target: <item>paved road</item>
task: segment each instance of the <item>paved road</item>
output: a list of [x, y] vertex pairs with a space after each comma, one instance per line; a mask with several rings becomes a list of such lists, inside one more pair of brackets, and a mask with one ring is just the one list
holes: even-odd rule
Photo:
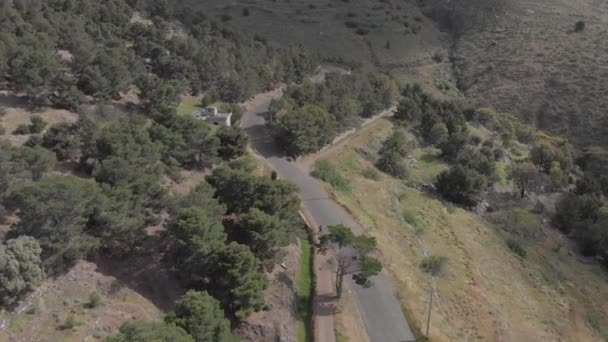
[[[338, 224], [343, 224], [352, 228], [355, 233], [362, 233], [363, 229], [344, 209], [330, 198], [325, 190], [315, 179], [298, 167], [295, 163], [289, 162], [282, 156], [272, 137], [265, 127], [265, 120], [262, 113], [266, 112], [270, 100], [267, 95], [257, 95], [265, 99], [261, 101], [254, 100], [242, 119], [242, 125], [249, 136], [253, 148], [271, 164], [281, 178], [294, 183], [299, 189], [305, 207], [317, 223], [326, 226]], [[414, 337], [402, 312], [399, 302], [389, 281], [384, 273], [372, 278], [374, 285], [369, 288], [363, 288], [354, 284], [350, 278], [346, 283], [353, 292], [370, 341], [375, 342], [391, 342], [414, 341]], [[275, 97], [281, 96], [277, 92]]]

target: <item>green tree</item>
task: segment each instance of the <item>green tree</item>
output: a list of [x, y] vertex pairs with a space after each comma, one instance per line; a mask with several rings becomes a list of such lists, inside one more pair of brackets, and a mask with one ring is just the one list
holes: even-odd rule
[[551, 164], [555, 159], [556, 155], [555, 149], [551, 146], [545, 143], [541, 143], [533, 148], [530, 152], [530, 159], [534, 164], [538, 166], [539, 172], [549, 172], [549, 168]]
[[404, 97], [400, 102], [394, 115], [395, 119], [400, 120], [411, 122], [416, 122], [420, 119], [422, 115], [422, 111], [419, 105], [412, 99], [408, 97]]
[[122, 325], [118, 334], [108, 337], [106, 342], [194, 342], [195, 340], [183, 329], [174, 325], [164, 323], [150, 322], [130, 322]]
[[78, 133], [78, 129], [77, 125], [66, 123], [61, 123], [51, 126], [45, 133], [42, 142], [42, 146], [52, 151], [56, 154], [58, 160], [74, 160], [79, 156], [82, 146], [82, 141]]
[[53, 152], [43, 148], [39, 147], [21, 147], [19, 150], [19, 157], [26, 166], [24, 167], [31, 172], [32, 180], [40, 180], [44, 174], [55, 166], [56, 162], [56, 158]]
[[431, 144], [436, 146], [440, 146], [441, 144], [445, 143], [449, 136], [449, 132], [447, 127], [444, 122], [439, 122], [434, 124], [428, 134], [427, 141]]
[[228, 232], [230, 240], [232, 240], [248, 246], [257, 257], [264, 262], [273, 262], [277, 254], [278, 248], [284, 246], [288, 243], [287, 231], [280, 219], [277, 217], [267, 214], [256, 208], [252, 208], [250, 211], [240, 216], [238, 220]]
[[223, 248], [226, 237], [221, 221], [217, 218], [215, 213], [204, 207], [191, 207], [178, 210], [176, 216], [170, 223], [168, 229], [171, 236], [175, 238], [177, 244], [178, 262], [178, 267], [185, 272], [183, 279], [192, 284], [207, 282], [206, 277], [207, 273], [196, 272], [192, 272], [193, 267], [199, 270], [206, 270], [215, 260], [216, 253]]
[[41, 249], [38, 243], [34, 238], [27, 236], [22, 236], [17, 238], [8, 240], [0, 245], [0, 305], [5, 307], [14, 303], [22, 295], [26, 292], [34, 289], [43, 281], [45, 276], [40, 260]]
[[466, 168], [460, 165], [456, 165], [440, 174], [437, 179], [435, 185], [439, 193], [447, 200], [470, 207], [476, 205], [479, 199], [479, 195], [485, 183], [482, 175], [480, 175], [477, 171]]
[[31, 121], [30, 130], [29, 128], [30, 133], [35, 134], [40, 133], [43, 131], [47, 124], [45, 120], [41, 117], [38, 115], [32, 115], [30, 119]]
[[332, 142], [335, 132], [335, 117], [323, 109], [313, 105], [306, 105], [287, 113], [287, 114], [281, 118], [281, 125], [284, 132], [280, 138], [287, 153], [293, 155], [299, 155], [312, 153], [318, 151], [324, 146]]
[[209, 276], [210, 282], [208, 289], [210, 293], [219, 300], [226, 312], [238, 319], [244, 319], [254, 310], [260, 309], [264, 303], [263, 293], [268, 285], [268, 280], [265, 274], [261, 272], [261, 266], [260, 262], [253, 254], [248, 247], [235, 242], [231, 242], [218, 252], [216, 261], [213, 266], [213, 273]]
[[248, 142], [248, 138], [243, 129], [237, 126], [231, 126], [227, 127], [222, 127], [218, 130], [217, 135], [219, 139], [219, 156], [226, 160], [230, 160], [244, 155], [245, 154]]
[[224, 316], [224, 312], [220, 307], [220, 303], [206, 292], [202, 292], [190, 290], [177, 301], [173, 311], [165, 318], [165, 322], [182, 328], [192, 336], [198, 342], [223, 342], [238, 341], [237, 337], [232, 334], [230, 330], [230, 323]]
[[328, 233], [321, 237], [321, 244], [327, 247], [331, 246], [337, 249], [336, 256], [336, 274], [335, 285], [337, 296], [341, 297], [342, 293], [344, 277], [351, 274], [356, 283], [364, 287], [368, 287], [372, 285], [370, 278], [378, 274], [382, 271], [382, 265], [378, 260], [370, 255], [376, 248], [376, 241], [374, 237], [357, 236], [353, 234], [351, 229], [342, 225], [336, 225], [328, 227]]
[[10, 189], [5, 201], [5, 207], [16, 210], [20, 221], [11, 227], [10, 236], [28, 235], [37, 238], [43, 250], [42, 258], [50, 270], [60, 270], [86, 255], [99, 245], [99, 239], [89, 234], [88, 224], [93, 216], [100, 200], [100, 192], [95, 182], [71, 176], [49, 176], [38, 182], [26, 182], [17, 184]]
[[525, 196], [526, 190], [536, 185], [538, 181], [539, 177], [538, 170], [532, 163], [528, 162], [514, 164], [511, 169], [509, 176], [519, 188], [520, 196], [523, 199]]
[[391, 136], [385, 140], [379, 152], [379, 158], [376, 163], [376, 166], [382, 171], [397, 178], [407, 178], [407, 170], [402, 159], [407, 156], [408, 150], [408, 143], [405, 135], [401, 130], [397, 129], [393, 131]]
[[460, 129], [451, 133], [446, 141], [439, 146], [442, 152], [442, 155], [446, 160], [451, 162], [456, 160], [462, 149], [466, 146], [468, 139], [468, 132], [464, 129]]
[[275, 215], [283, 219], [287, 219], [291, 218], [297, 214], [300, 203], [295, 186], [285, 181], [257, 177], [246, 171], [235, 170], [225, 167], [221, 167], [214, 170], [207, 180], [216, 190], [215, 195], [227, 208], [228, 213], [243, 213], [247, 212], [252, 208], [257, 208], [271, 215]]

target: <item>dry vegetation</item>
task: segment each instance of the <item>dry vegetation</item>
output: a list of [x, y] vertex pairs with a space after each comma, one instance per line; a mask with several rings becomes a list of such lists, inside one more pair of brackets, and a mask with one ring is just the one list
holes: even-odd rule
[[[70, 341], [99, 340], [106, 336], [115, 332], [121, 324], [132, 319], [153, 320], [161, 319], [161, 312], [155, 304], [125, 285], [115, 277], [105, 274], [99, 270], [95, 264], [83, 261], [79, 263], [66, 274], [54, 279], [49, 279], [33, 293], [11, 314], [4, 312], [1, 316], [3, 328], [0, 332], [0, 341]], [[97, 293], [100, 297], [99, 303], [94, 307], [90, 306], [92, 293]]]
[[[460, 90], [468, 97], [482, 104], [496, 107], [501, 111], [517, 114], [542, 128], [566, 135], [581, 144], [607, 144], [606, 115], [608, 111], [608, 86], [605, 81], [608, 75], [608, 3], [604, 1], [586, 0], [560, 0], [556, 1], [520, 0], [475, 0], [446, 2], [435, 0], [426, 3], [425, 12], [454, 34], [454, 46], [452, 56]], [[575, 25], [579, 20], [585, 23], [583, 31], [575, 32]]]
[[[434, 282], [437, 292], [434, 304], [431, 332], [432, 339], [438, 341], [487, 340], [518, 341], [596, 341], [608, 337], [608, 304], [600, 299], [608, 296], [605, 271], [595, 264], [581, 262], [561, 235], [544, 224], [540, 216], [529, 210], [529, 203], [523, 203], [520, 207], [492, 213], [498, 217], [517, 218], [516, 223], [511, 231], [483, 219], [473, 213], [451, 206], [447, 206], [439, 200], [415, 189], [420, 173], [430, 177], [442, 169], [441, 163], [430, 158], [424, 163], [418, 163], [419, 170], [413, 170], [414, 179], [402, 182], [383, 175], [376, 180], [362, 176], [364, 171], [372, 167], [367, 151], [390, 133], [391, 124], [384, 119], [370, 125], [347, 141], [339, 145], [326, 155], [344, 176], [351, 180], [352, 190], [348, 192], [337, 192], [337, 198], [369, 229], [369, 233], [378, 239], [383, 261], [396, 282], [399, 294], [413, 324], [424, 327], [429, 287]], [[433, 280], [418, 267], [425, 255], [440, 255], [447, 258], [447, 263], [442, 273]], [[527, 258], [521, 258], [509, 249], [506, 243], [507, 239], [519, 239], [522, 233], [530, 234], [521, 244], [527, 251]], [[425, 151], [415, 150], [414, 155], [420, 156]]]

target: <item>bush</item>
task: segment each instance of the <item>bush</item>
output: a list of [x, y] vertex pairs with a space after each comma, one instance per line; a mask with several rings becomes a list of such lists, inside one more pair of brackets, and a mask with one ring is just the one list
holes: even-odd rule
[[439, 175], [435, 184], [438, 192], [446, 199], [455, 203], [471, 207], [476, 205], [479, 199], [479, 195], [485, 183], [483, 176], [476, 171], [459, 165], [457, 165], [448, 170], [444, 171]]
[[46, 121], [41, 117], [37, 115], [32, 115], [30, 121], [31, 119], [31, 124], [29, 128], [31, 133], [36, 134], [42, 132], [47, 125]]
[[447, 260], [448, 259], [444, 256], [432, 255], [424, 258], [421, 262], [419, 266], [424, 272], [432, 274], [434, 276], [439, 275], [442, 271]]
[[14, 131], [13, 133], [16, 135], [25, 135], [30, 134], [30, 126], [26, 124], [20, 124]]
[[2, 135], [6, 133], [6, 129], [1, 125], [0, 126], [0, 135]]
[[584, 30], [586, 25], [584, 21], [580, 21], [580, 20], [576, 22], [574, 29], [575, 32], [580, 32]]
[[60, 330], [70, 330], [77, 326], [79, 323], [74, 316], [75, 315], [70, 314], [66, 319], [62, 325], [60, 326], [59, 327]]
[[362, 174], [365, 178], [370, 179], [376, 181], [380, 180], [381, 176], [380, 174], [375, 168], [369, 167], [362, 171]]
[[250, 11], [249, 8], [245, 7], [246, 8], [243, 8], [242, 12], [242, 16], [245, 16], [246, 17], [250, 15]]
[[314, 165], [314, 169], [311, 174], [314, 177], [322, 180], [332, 185], [336, 189], [340, 191], [350, 191], [350, 182], [341, 175], [334, 166], [327, 160], [322, 159], [316, 161]]
[[524, 248], [519, 241], [518, 241], [514, 239], [508, 239], [506, 243], [508, 248], [513, 252], [522, 258], [526, 258], [527, 254], [526, 250]]
[[101, 304], [102, 300], [102, 299], [98, 292], [94, 292], [90, 294], [89, 300], [84, 306], [87, 308], [92, 309], [97, 307]]

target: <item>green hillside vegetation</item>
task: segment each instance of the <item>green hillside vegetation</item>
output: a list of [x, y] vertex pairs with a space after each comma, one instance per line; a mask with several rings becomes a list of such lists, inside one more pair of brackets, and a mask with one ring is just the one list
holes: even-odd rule
[[280, 100], [274, 100], [271, 104], [269, 110], [271, 121], [276, 127], [277, 138], [288, 154], [295, 155], [309, 154], [317, 151], [326, 145], [330, 144], [336, 134], [357, 126], [365, 118], [373, 115], [392, 106], [398, 97], [398, 89], [394, 79], [382, 74], [368, 74], [358, 70], [351, 74], [327, 73], [322, 83], [314, 83], [310, 81], [288, 87]]
[[[188, 292], [177, 304], [175, 314], [165, 323], [137, 323], [125, 325], [113, 339], [117, 341], [168, 340], [225, 341], [230, 335], [229, 327], [264, 307], [264, 291], [269, 283], [264, 272], [280, 260], [279, 249], [292, 241], [289, 237], [302, 227], [296, 212], [300, 202], [291, 184], [255, 176], [254, 167], [244, 156], [248, 140], [239, 126], [218, 129], [175, 110], [183, 93], [213, 97], [240, 116], [240, 109], [230, 105], [278, 82], [301, 81], [312, 69], [315, 60], [300, 47], [280, 47], [233, 32], [198, 12], [164, 12], [157, 6], [146, 11], [147, 18], [137, 16], [132, 2], [115, 0], [102, 4], [87, 2], [77, 4], [70, 1], [2, 3], [0, 14], [0, 71], [11, 96], [19, 98], [18, 103], [42, 109], [46, 106], [69, 109], [77, 113], [78, 120], [48, 125], [40, 116], [30, 115], [30, 123], [18, 128], [17, 133], [24, 136], [23, 145], [0, 142], [0, 222], [9, 228], [2, 246], [8, 264], [3, 266], [2, 305], [7, 310], [43, 282], [46, 274], [60, 279], [84, 259], [110, 263], [135, 259], [142, 269], [156, 269]], [[60, 320], [56, 313], [55, 322], [63, 340], [84, 324], [85, 309], [95, 310], [103, 299], [117, 305], [110, 294], [105, 294]], [[183, 196], [169, 189], [168, 183], [179, 181], [183, 171], [203, 173], [220, 164], [206, 180]], [[203, 330], [217, 325], [222, 334]], [[121, 269], [110, 270], [111, 275], [121, 276]], [[151, 232], [149, 227], [160, 227], [160, 232]], [[141, 315], [151, 319], [158, 315]], [[17, 317], [25, 321], [29, 316]], [[17, 263], [20, 269], [11, 269]]]

